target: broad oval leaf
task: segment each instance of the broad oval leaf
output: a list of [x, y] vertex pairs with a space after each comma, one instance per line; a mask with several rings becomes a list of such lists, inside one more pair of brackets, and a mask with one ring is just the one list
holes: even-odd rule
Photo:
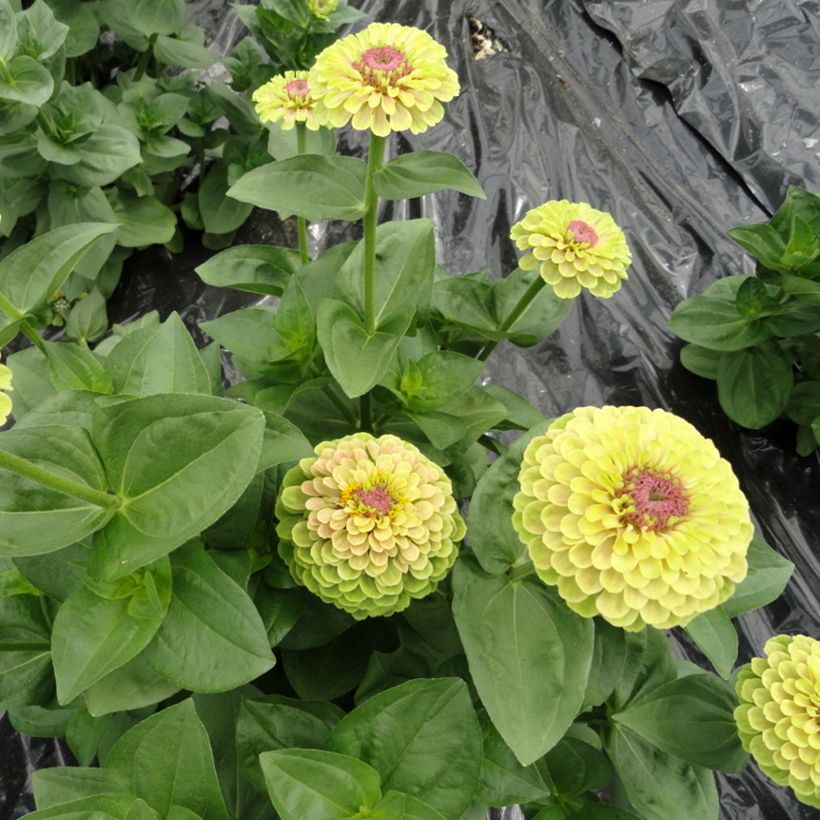
[[304, 154], [264, 165], [244, 174], [228, 191], [229, 197], [279, 213], [282, 218], [295, 214], [314, 221], [327, 219], [358, 220], [365, 212], [365, 188], [366, 164], [359, 159], [351, 157]]
[[54, 81], [48, 69], [34, 58], [24, 55], [19, 55], [11, 60], [4, 67], [3, 75], [0, 75], [0, 100], [38, 107], [44, 105], [51, 96], [54, 89]]
[[2, 634], [3, 648], [0, 652], [0, 702], [5, 710], [52, 701], [54, 688], [50, 654], [50, 628], [40, 598], [30, 595], [21, 595], [0, 599], [0, 634]]
[[398, 200], [420, 196], [442, 190], [450, 189], [481, 199], [486, 199], [486, 195], [477, 179], [457, 157], [447, 153], [431, 151], [417, 151], [396, 157], [388, 162], [384, 167], [377, 171], [374, 177], [374, 187], [377, 194], [387, 199]]
[[303, 820], [312, 816], [324, 820], [347, 820], [364, 812], [366, 817], [381, 797], [379, 772], [359, 759], [333, 752], [308, 749], [285, 749], [262, 753], [259, 758], [270, 798], [281, 820]]
[[212, 397], [175, 394], [151, 396], [122, 403], [100, 410], [93, 421], [93, 437], [104, 462], [111, 486], [123, 502], [104, 529], [96, 534], [89, 567], [92, 574], [101, 579], [119, 578], [175, 549], [215, 522], [235, 503], [253, 477], [260, 456], [264, 427], [264, 415], [254, 408], [232, 401]]
[[687, 624], [686, 631], [709, 660], [722, 678], [728, 679], [738, 656], [738, 637], [736, 629], [722, 607], [719, 606], [698, 616]]
[[166, 708], [133, 727], [117, 740], [106, 760], [106, 769], [115, 777], [123, 778], [137, 796], [143, 799], [164, 818], [171, 806], [175, 804], [195, 812], [204, 820], [228, 820], [228, 815], [220, 789], [207, 732], [197, 714], [192, 700], [188, 698], [177, 705]]
[[253, 602], [244, 590], [217, 566], [201, 545], [196, 544], [175, 552], [171, 557], [173, 576], [173, 591], [167, 615], [145, 654], [145, 660], [157, 673], [181, 687], [196, 692], [212, 692], [227, 691], [257, 678], [273, 666], [275, 660], [268, 643], [266, 629]]
[[749, 568], [746, 578], [736, 587], [732, 596], [721, 605], [721, 609], [731, 618], [764, 606], [770, 603], [780, 596], [794, 571], [794, 564], [779, 554], [761, 539], [756, 537], [750, 543], [747, 555]]
[[574, 614], [553, 591], [539, 582], [510, 580], [505, 575], [487, 575], [472, 558], [461, 557], [455, 567], [453, 579], [454, 594], [453, 611], [475, 685], [484, 706], [498, 731], [523, 765], [528, 765], [542, 756], [558, 742], [581, 709], [591, 665], [594, 641], [593, 621]]
[[239, 290], [268, 295], [281, 296], [292, 275], [301, 265], [298, 251], [288, 248], [266, 245], [240, 245], [218, 253], [196, 268], [196, 272], [205, 283], [218, 287], [230, 287]]
[[747, 320], [740, 315], [734, 302], [712, 296], [699, 296], [686, 300], [677, 306], [670, 317], [669, 326], [670, 330], [686, 341], [715, 351], [738, 351], [759, 344], [769, 338], [771, 334], [762, 320]]
[[460, 817], [471, 804], [478, 780], [482, 754], [481, 731], [466, 684], [460, 678], [415, 679], [374, 695], [342, 719], [332, 731], [328, 743], [329, 748], [365, 761], [380, 773], [384, 792], [393, 789], [418, 797], [431, 807], [448, 817]]
[[81, 157], [78, 163], [70, 165], [53, 166], [58, 177], [83, 187], [104, 186], [115, 181], [128, 169], [140, 163], [141, 159], [140, 146], [137, 137], [126, 128], [119, 125], [104, 123], [84, 141], [76, 145]]

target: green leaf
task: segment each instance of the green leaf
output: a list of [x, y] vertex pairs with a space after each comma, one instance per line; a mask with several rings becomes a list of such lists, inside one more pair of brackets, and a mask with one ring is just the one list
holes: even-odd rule
[[67, 704], [94, 683], [132, 659], [151, 641], [165, 616], [171, 596], [171, 581], [170, 566], [166, 558], [144, 571], [156, 585], [157, 605], [153, 612], [136, 617], [132, 613], [132, 602], [141, 589], [135, 591], [134, 596], [112, 599], [101, 597], [85, 586], [71, 594], [58, 610], [54, 622], [52, 641], [52, 654], [57, 685], [57, 699], [60, 704]]
[[115, 32], [120, 33], [117, 23], [122, 22], [147, 37], [153, 34], [174, 34], [183, 27], [185, 18], [185, 0], [103, 0], [100, 10], [102, 19], [111, 23]]
[[718, 371], [718, 396], [721, 407], [732, 420], [747, 428], [758, 429], [770, 423], [780, 416], [786, 408], [793, 384], [793, 374], [791, 360], [775, 343], [745, 350], [722, 357]]
[[379, 773], [366, 763], [349, 756], [332, 752], [307, 749], [286, 749], [262, 753], [259, 758], [271, 801], [282, 820], [304, 820], [309, 817], [320, 817], [324, 820], [345, 820], [373, 808], [381, 797]]
[[80, 161], [72, 165], [53, 166], [55, 174], [59, 177], [75, 184], [86, 187], [105, 186], [115, 181], [128, 169], [140, 163], [141, 159], [139, 142], [136, 136], [127, 129], [118, 125], [104, 123], [85, 140], [75, 145], [81, 156]]
[[820, 379], [798, 383], [791, 392], [786, 412], [790, 419], [801, 425], [810, 426], [815, 418], [820, 416]]
[[766, 326], [774, 335], [780, 338], [789, 338], [817, 332], [820, 328], [820, 300], [816, 300], [810, 297], [803, 297], [799, 299], [793, 299], [786, 302], [766, 319]]
[[343, 715], [342, 710], [330, 703], [297, 700], [279, 695], [271, 695], [266, 697], [250, 698], [242, 701], [236, 727], [237, 758], [256, 789], [265, 790], [264, 780], [259, 763], [259, 755], [264, 751], [294, 748], [324, 748], [331, 730]]
[[710, 661], [720, 676], [724, 679], [728, 679], [736, 661], [738, 652], [738, 637], [734, 625], [720, 606], [701, 614], [686, 625], [686, 631]]
[[626, 656], [622, 674], [618, 681], [611, 699], [614, 708], [619, 709], [644, 694], [672, 680], [676, 679], [678, 675], [674, 656], [664, 632], [654, 629], [646, 629], [636, 633], [625, 633]]
[[207, 48], [194, 40], [160, 34], [156, 39], [153, 46], [154, 54], [158, 60], [166, 65], [197, 69], [209, 69], [216, 61]]
[[51, 820], [59, 818], [66, 820], [86, 820], [91, 817], [95, 820], [160, 820], [144, 801], [129, 793], [108, 792], [106, 793], [71, 801], [33, 812], [26, 815], [37, 820]]
[[332, 155], [336, 153], [336, 139], [334, 131], [330, 128], [322, 127], [315, 131], [305, 130], [306, 144], [305, 151], [298, 151], [297, 129], [293, 128], [286, 130], [281, 127], [281, 123], [266, 123], [265, 126], [269, 132], [267, 150], [275, 160], [283, 160], [302, 153], [325, 155]]
[[707, 673], [689, 675], [656, 688], [631, 702], [625, 710], [613, 715], [613, 721], [627, 727], [660, 750], [694, 765], [730, 772], [737, 772], [747, 763], [748, 755], [741, 747], [733, 712], [737, 704], [737, 698], [731, 688], [715, 676]]
[[680, 816], [681, 808], [685, 807], [686, 816], [700, 820], [717, 820], [719, 813], [719, 802], [713, 774], [710, 770], [689, 764], [657, 749], [626, 727], [614, 726], [606, 743], [606, 749], [630, 803], [645, 820], [665, 820]]
[[[0, 556], [26, 556], [52, 552], [81, 540], [104, 524], [110, 514], [107, 510], [93, 503], [47, 488], [36, 482], [0, 468]], [[34, 462], [40, 468], [94, 490], [103, 491], [108, 489], [104, 469], [86, 431], [80, 428], [51, 425], [36, 427], [22, 427], [0, 434], [0, 450]]]
[[561, 739], [556, 746], [547, 753], [543, 761], [537, 765], [542, 772], [545, 767], [558, 794], [569, 796], [578, 795], [591, 790], [599, 790], [607, 786], [612, 776], [612, 770], [607, 760], [599, 749], [577, 738], [568, 736]]
[[172, 551], [214, 522], [236, 502], [254, 475], [261, 449], [264, 418], [258, 410], [229, 400], [203, 396], [161, 395], [128, 401], [101, 410], [94, 420], [93, 437], [104, 461], [111, 486], [123, 502], [105, 528], [96, 535], [89, 567], [97, 578], [116, 579]]
[[13, 57], [16, 52], [18, 43], [17, 29], [14, 10], [12, 8], [8, 0], [0, 0], [0, 59], [7, 61]]
[[745, 319], [752, 320], [761, 316], [766, 316], [777, 310], [778, 302], [771, 296], [767, 287], [761, 280], [754, 277], [750, 277], [740, 285], [735, 297], [735, 304], [740, 315]]
[[764, 223], [732, 228], [727, 232], [729, 237], [750, 253], [766, 267], [772, 270], [778, 270], [782, 267], [781, 262], [786, 250], [785, 242], [776, 229], [769, 224]]
[[417, 361], [408, 363], [403, 370], [397, 391], [409, 409], [416, 412], [423, 412], [440, 408], [466, 393], [476, 382], [484, 370], [484, 363], [467, 356], [455, 352], [443, 350], [430, 352]]
[[113, 386], [99, 359], [89, 349], [67, 342], [58, 343], [50, 342], [43, 342], [48, 360], [50, 378], [55, 388], [60, 391], [77, 390], [86, 390], [97, 393], [108, 394], [113, 393]]
[[518, 438], [504, 455], [495, 460], [479, 481], [473, 494], [468, 512], [467, 523], [469, 541], [476, 558], [486, 572], [492, 574], [505, 573], [509, 568], [525, 559], [527, 549], [512, 526], [513, 509], [511, 500], [519, 488], [518, 477], [524, 450], [531, 439], [544, 433], [551, 422], [545, 420]]
[[344, 302], [327, 298], [320, 305], [317, 318], [317, 334], [329, 370], [349, 398], [355, 398], [364, 394], [379, 382], [395, 355], [402, 337], [406, 332], [413, 318], [412, 312], [370, 335], [356, 311]]
[[70, 767], [56, 767], [32, 772], [32, 784], [36, 805], [41, 809], [48, 808], [81, 799], [125, 789], [124, 783], [119, 783], [107, 770], [96, 768]]
[[70, 28], [65, 43], [65, 49], [66, 57], [71, 58], [79, 56], [88, 52], [96, 45], [99, 34], [100, 27], [96, 17], [94, 7], [87, 4], [78, 3], [73, 0], [49, 0], [49, 5], [58, 19]]
[[314, 454], [313, 449], [308, 440], [297, 425], [278, 415], [264, 410], [266, 424], [262, 450], [257, 470], [260, 472], [283, 463], [297, 461], [302, 458], [310, 457]]
[[207, 733], [195, 710], [193, 702], [190, 698], [177, 705], [167, 708], [143, 721], [128, 731], [116, 742], [106, 761], [106, 769], [113, 775], [124, 779], [135, 794], [143, 799], [164, 818], [171, 805], [175, 804], [194, 811], [205, 820], [228, 820], [229, 816], [221, 794]]
[[498, 731], [523, 765], [529, 765], [555, 745], [580, 711], [591, 665], [594, 641], [593, 622], [571, 612], [552, 590], [539, 582], [514, 582], [501, 575], [488, 575], [471, 559], [463, 557], [458, 560], [453, 576], [454, 596], [453, 610], [475, 685], [483, 704]]
[[495, 339], [508, 338], [515, 344], [521, 346], [529, 346], [549, 337], [560, 325], [568, 315], [572, 306], [572, 300], [560, 299], [551, 287], [542, 287], [519, 318], [513, 324], [509, 330], [502, 332], [495, 330], [499, 323], [509, 315], [531, 284], [537, 280], [540, 275], [536, 269], [525, 271], [517, 269], [503, 279], [493, 282], [492, 290], [493, 298], [493, 309], [496, 319], [490, 337]]
[[252, 211], [252, 205], [237, 201], [228, 194], [228, 168], [224, 162], [219, 161], [212, 164], [199, 185], [198, 200], [199, 211], [206, 231], [215, 234], [224, 234], [231, 233], [243, 224]]
[[328, 157], [306, 153], [259, 167], [242, 176], [228, 191], [228, 196], [270, 210], [276, 210], [282, 218], [295, 214], [313, 221], [328, 219], [356, 220], [362, 217], [366, 209], [364, 193], [365, 189], [366, 165], [359, 158], [338, 156]]
[[[426, 312], [430, 303], [435, 265], [435, 242], [432, 222], [426, 218], [401, 222], [388, 222], [376, 228], [376, 262], [374, 284], [375, 321], [377, 329], [381, 329], [401, 317], [412, 317], [416, 311]], [[334, 298], [344, 301], [362, 317], [366, 315], [364, 300], [364, 241], [358, 243], [339, 271]]]
[[622, 678], [626, 662], [627, 648], [624, 631], [611, 625], [599, 617], [595, 621], [593, 654], [587, 688], [584, 698], [584, 706], [597, 706], [604, 703], [611, 695]]
[[268, 642], [265, 627], [252, 601], [245, 591], [218, 567], [200, 545], [195, 544], [175, 552], [171, 557], [173, 572], [173, 592], [167, 616], [145, 654], [146, 661], [157, 673], [181, 687], [197, 692], [214, 692], [232, 689], [257, 678], [273, 666], [275, 661]]
[[384, 167], [377, 171], [374, 177], [374, 187], [377, 194], [385, 199], [398, 200], [416, 197], [442, 190], [450, 189], [481, 199], [487, 199], [483, 189], [474, 176], [459, 159], [448, 153], [429, 151], [418, 151], [399, 156], [388, 162]]
[[211, 388], [209, 375], [188, 331], [176, 312], [173, 312], [163, 324], [138, 329], [125, 337], [106, 358], [105, 369], [110, 376], [117, 393], [135, 396], [146, 396], [167, 393], [210, 394]]
[[373, 766], [381, 776], [382, 788], [386, 791], [393, 789], [422, 798], [426, 804], [448, 817], [458, 817], [470, 806], [478, 780], [481, 760], [481, 731], [466, 684], [461, 679], [440, 678], [431, 680], [417, 679], [377, 694], [345, 716], [331, 732], [328, 744], [331, 749], [358, 758]]
[[713, 350], [693, 344], [686, 344], [681, 348], [680, 355], [681, 364], [689, 371], [703, 378], [717, 380], [720, 364], [723, 354]]
[[142, 651], [129, 661], [90, 686], [83, 694], [86, 707], [91, 715], [97, 717], [117, 712], [135, 710], [156, 704], [172, 696], [180, 688], [175, 684], [157, 676], [146, 660], [146, 651]]
[[54, 686], [50, 655], [50, 627], [41, 600], [37, 597], [25, 595], [0, 599], [0, 633], [2, 637], [2, 649], [0, 653], [0, 701], [5, 709], [47, 703], [53, 700]]
[[771, 548], [761, 539], [754, 537], [750, 543], [747, 557], [749, 568], [746, 578], [737, 585], [732, 596], [720, 606], [728, 617], [733, 618], [766, 605], [777, 599], [784, 589], [794, 570], [794, 565]]
[[108, 319], [105, 298], [98, 289], [94, 288], [89, 294], [81, 299], [73, 306], [66, 322], [66, 335], [78, 341], [93, 342], [100, 338], [108, 330]]
[[10, 60], [5, 66], [0, 78], [0, 100], [27, 105], [39, 107], [46, 103], [51, 96], [54, 89], [54, 81], [47, 68], [30, 56], [20, 55]]
[[760, 344], [772, 335], [762, 320], [747, 320], [740, 315], [734, 302], [712, 296], [698, 296], [684, 301], [675, 308], [669, 320], [669, 329], [686, 341], [715, 351], [738, 351]]
[[550, 796], [550, 790], [535, 765], [523, 767], [489, 720], [482, 713], [483, 747], [483, 757], [478, 788], [475, 797], [476, 801], [493, 807], [501, 807], [518, 803], [541, 802]]
[[89, 249], [98, 237], [116, 231], [117, 225], [102, 223], [86, 223], [66, 226], [47, 233], [30, 241], [0, 260], [0, 294], [7, 299], [19, 314], [27, 314], [45, 305], [50, 297], [61, 287], [79, 260]]
[[281, 296], [292, 275], [300, 266], [298, 251], [288, 248], [266, 245], [241, 245], [228, 249], [210, 257], [206, 262], [196, 268], [196, 272], [205, 283], [218, 287], [230, 287], [238, 290], [267, 295]]
[[170, 241], [176, 229], [176, 217], [173, 211], [153, 196], [139, 196], [127, 190], [119, 190], [114, 203], [114, 211], [121, 223], [117, 236], [118, 244], [125, 247], [140, 247], [155, 244], [164, 244]]

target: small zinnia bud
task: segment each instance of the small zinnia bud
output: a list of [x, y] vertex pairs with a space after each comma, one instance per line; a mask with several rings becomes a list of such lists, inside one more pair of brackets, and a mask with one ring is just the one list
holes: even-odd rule
[[778, 784], [792, 788], [798, 800], [820, 810], [820, 641], [804, 635], [780, 635], [766, 641], [764, 657], [757, 657], [739, 670], [735, 687], [741, 703], [733, 712], [742, 745], [754, 758], [763, 772]]
[[0, 364], [0, 426], [5, 424], [12, 410], [12, 401], [5, 391], [12, 391], [12, 372], [6, 365]]
[[519, 475], [520, 490], [514, 497], [513, 525], [529, 551], [539, 578], [554, 586], [570, 608], [585, 617], [599, 615], [613, 625], [635, 632], [647, 625], [664, 629], [683, 624], [726, 600], [747, 573], [746, 553], [753, 534], [748, 505], [729, 463], [722, 458], [714, 444], [683, 419], [660, 409], [609, 406], [580, 408], [556, 420], [545, 433], [528, 443]]
[[529, 211], [511, 230], [511, 236], [519, 249], [528, 251], [519, 261], [520, 268], [524, 270], [539, 268], [540, 275], [554, 290], [559, 298], [575, 298], [584, 287], [597, 297], [609, 298], [620, 288], [622, 281], [627, 279], [626, 271], [631, 262], [631, 255], [624, 235], [609, 213], [596, 210], [586, 203], [571, 203], [565, 200], [547, 202]]
[[339, 0], [308, 0], [307, 8], [309, 12], [313, 17], [324, 20], [328, 18], [339, 7]]
[[262, 122], [282, 122], [281, 126], [283, 130], [291, 130], [297, 122], [303, 122], [309, 130], [317, 131], [322, 124], [317, 113], [315, 101], [308, 80], [308, 71], [287, 71], [282, 75], [277, 75], [254, 91], [252, 97], [257, 112]]
[[314, 457], [303, 459], [286, 474], [276, 508], [280, 556], [286, 561], [294, 578], [323, 600], [351, 613], [357, 619], [392, 614], [408, 607], [412, 599], [426, 597], [447, 574], [457, 558], [458, 544], [466, 530], [453, 497], [450, 481], [440, 467], [422, 454], [415, 446], [389, 434], [376, 438], [364, 432], [317, 445]]
[[439, 122], [443, 116], [442, 102], [448, 102], [459, 93], [458, 75], [445, 63], [447, 53], [444, 47], [422, 30], [393, 23], [373, 23], [360, 32], [340, 39], [319, 54], [310, 73], [311, 90], [331, 126], [340, 127], [350, 122], [356, 130], [370, 130], [378, 136], [385, 137], [393, 131], [409, 130], [416, 135]]

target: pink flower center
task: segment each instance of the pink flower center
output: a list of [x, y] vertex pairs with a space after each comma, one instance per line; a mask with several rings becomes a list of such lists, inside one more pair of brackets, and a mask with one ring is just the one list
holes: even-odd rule
[[587, 223], [581, 220], [574, 220], [569, 223], [568, 230], [575, 242], [586, 243], [590, 246], [596, 245], [599, 240], [598, 235], [594, 228]]
[[307, 80], [303, 79], [293, 79], [285, 84], [285, 90], [290, 96], [305, 97], [309, 94], [309, 88]]
[[377, 485], [368, 491], [361, 488], [355, 489], [352, 494], [360, 502], [381, 515], [388, 515], [395, 504], [396, 500], [385, 487]]
[[681, 481], [670, 474], [658, 472], [650, 469], [633, 467], [625, 473], [621, 494], [628, 496], [632, 503], [631, 508], [624, 517], [625, 521], [641, 528], [661, 532], [667, 531], [689, 513], [689, 499]]
[[363, 53], [361, 59], [352, 65], [360, 73], [364, 81], [375, 88], [383, 90], [411, 72], [412, 68], [408, 63], [405, 54], [401, 51], [389, 46], [369, 48]]

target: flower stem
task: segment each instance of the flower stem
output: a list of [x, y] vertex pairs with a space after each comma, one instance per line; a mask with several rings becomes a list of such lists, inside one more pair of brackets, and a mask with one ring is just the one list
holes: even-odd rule
[[[526, 310], [534, 299], [546, 284], [545, 280], [538, 276], [528, 288], [508, 315], [501, 323], [497, 329], [497, 332], [502, 333], [510, 329]], [[495, 348], [498, 342], [491, 342], [484, 346], [478, 354], [476, 358], [482, 361], [486, 360]]]
[[146, 50], [142, 54], [136, 66], [134, 81], [139, 81], [144, 75], [147, 69], [153, 53], [153, 47], [158, 35], [153, 33], [149, 38], [149, 44]]
[[[302, 265], [309, 263], [310, 259], [308, 248], [307, 231], [307, 226], [306, 219], [301, 216], [297, 216], [297, 227], [300, 256]], [[297, 141], [297, 153], [301, 155], [306, 153], [306, 128], [304, 122], [298, 122], [295, 124]]]
[[20, 328], [23, 333], [43, 354], [47, 356], [46, 346], [39, 334], [24, 321]]
[[90, 503], [103, 508], [111, 508], [119, 505], [119, 499], [113, 495], [87, 486], [63, 477], [39, 467], [33, 463], [8, 452], [0, 451], [0, 468], [4, 469], [35, 481], [44, 486], [61, 493]]
[[364, 235], [364, 292], [365, 324], [368, 335], [373, 335], [376, 330], [375, 305], [375, 279], [376, 233], [379, 200], [374, 187], [374, 174], [382, 167], [386, 141], [384, 137], [377, 136], [371, 132], [367, 170], [365, 196], [366, 212], [363, 219]]
[[364, 394], [360, 398], [360, 420], [359, 429], [363, 432], [372, 432], [371, 403], [369, 392]]
[[508, 573], [509, 581], [521, 581], [535, 574], [535, 570], [532, 561], [528, 560], [525, 562], [520, 564], [516, 564], [511, 567]]

